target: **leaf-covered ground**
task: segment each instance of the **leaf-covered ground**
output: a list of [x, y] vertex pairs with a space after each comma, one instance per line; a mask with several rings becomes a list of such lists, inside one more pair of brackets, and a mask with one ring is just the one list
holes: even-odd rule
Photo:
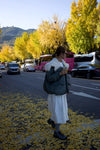
[[0, 93], [0, 124], [0, 150], [99, 150], [100, 146], [100, 127], [96, 126], [92, 128], [88, 127], [86, 128], [82, 125], [85, 124], [90, 124], [92, 120], [82, 115], [78, 115], [78, 114], [69, 109], [69, 116], [71, 123], [72, 124], [66, 123], [65, 125], [61, 125], [61, 130], [64, 134], [68, 136], [67, 140], [62, 141], [53, 137], [53, 130], [50, 125], [47, 124], [47, 121], [50, 116], [50, 115], [47, 108], [47, 101], [43, 99], [37, 98], [33, 98], [30, 96], [26, 96], [20, 93], [13, 94], [5, 93]]

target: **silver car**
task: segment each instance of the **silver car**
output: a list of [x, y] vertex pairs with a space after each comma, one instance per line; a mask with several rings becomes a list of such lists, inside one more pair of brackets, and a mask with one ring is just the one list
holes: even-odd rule
[[19, 64], [15, 63], [8, 63], [7, 68], [7, 74], [16, 74], [14, 73], [19, 74], [20, 74], [20, 69]]
[[1, 70], [5, 70], [5, 65], [3, 64], [0, 65]]
[[23, 69], [23, 71], [30, 72], [35, 72], [36, 70], [34, 66], [32, 65], [34, 64], [26, 64]]

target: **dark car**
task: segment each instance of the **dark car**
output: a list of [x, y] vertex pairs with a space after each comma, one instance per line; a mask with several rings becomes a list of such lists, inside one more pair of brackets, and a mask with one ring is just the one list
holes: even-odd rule
[[71, 73], [72, 77], [78, 76], [82, 76], [88, 79], [92, 78], [93, 77], [100, 77], [100, 68], [96, 68], [95, 66], [89, 65], [80, 65], [78, 68], [72, 69]]
[[0, 68], [0, 78], [2, 78], [2, 73]]
[[7, 74], [16, 74], [14, 73], [19, 74], [20, 74], [20, 69], [19, 64], [15, 63], [8, 63], [7, 68]]

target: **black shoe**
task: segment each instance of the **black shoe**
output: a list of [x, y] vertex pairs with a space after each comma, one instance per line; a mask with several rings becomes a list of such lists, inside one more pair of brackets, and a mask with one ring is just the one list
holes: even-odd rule
[[48, 122], [47, 120], [48, 124], [49, 124], [54, 128], [55, 128], [55, 124], [53, 120], [49, 119], [48, 118]]
[[71, 121], [69, 120], [65, 122], [71, 124]]
[[56, 138], [60, 138], [59, 139], [63, 140], [67, 139], [67, 136], [63, 135], [60, 131], [58, 132], [54, 131], [54, 135], [52, 135]]

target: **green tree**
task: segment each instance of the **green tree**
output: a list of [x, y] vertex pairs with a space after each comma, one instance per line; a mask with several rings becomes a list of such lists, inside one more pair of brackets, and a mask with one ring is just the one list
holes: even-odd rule
[[77, 4], [75, 1], [76, 0], [74, 0], [71, 7], [71, 17], [68, 21], [68, 23], [66, 33], [66, 38], [68, 42], [70, 48], [73, 52], [77, 53], [81, 52], [82, 53], [87, 53], [90, 49], [94, 47], [95, 43], [94, 40], [94, 36], [95, 34], [98, 21], [98, 18], [99, 12], [97, 8], [97, 0], [79, 0]]
[[27, 32], [24, 32], [22, 36], [23, 37], [17, 37], [15, 41], [14, 48], [15, 53], [16, 57], [20, 59], [21, 60], [26, 60], [24, 59], [29, 58], [30, 54], [31, 53], [27, 52], [27, 43], [29, 39], [29, 36]]

